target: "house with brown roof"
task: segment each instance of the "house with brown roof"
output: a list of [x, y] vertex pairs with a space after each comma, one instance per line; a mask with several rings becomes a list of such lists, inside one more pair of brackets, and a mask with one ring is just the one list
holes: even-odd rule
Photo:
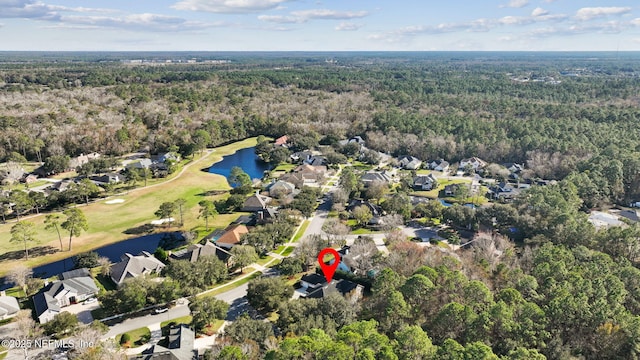
[[240, 224], [236, 224], [231, 226], [227, 228], [225, 233], [217, 239], [214, 240], [216, 245], [222, 248], [229, 249], [236, 245], [241, 244], [241, 239], [242, 235], [249, 232], [248, 228], [244, 225]]
[[257, 192], [250, 197], [246, 199], [241, 210], [247, 212], [252, 212], [264, 210], [267, 206], [272, 200], [272, 197], [262, 195]]
[[274, 143], [275, 146], [285, 146], [286, 148], [289, 139], [287, 135], [285, 135], [276, 139]]
[[326, 175], [327, 171], [327, 166], [317, 166], [304, 164], [299, 166], [294, 169], [294, 173], [295, 173], [302, 177], [304, 183], [316, 183], [322, 181]]

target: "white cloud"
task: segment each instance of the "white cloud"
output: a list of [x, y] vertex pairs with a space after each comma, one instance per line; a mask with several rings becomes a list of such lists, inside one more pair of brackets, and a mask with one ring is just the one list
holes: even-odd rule
[[534, 22], [534, 19], [528, 17], [506, 16], [498, 20], [498, 23], [504, 25], [525, 25]]
[[584, 21], [589, 20], [596, 18], [608, 16], [613, 15], [622, 15], [630, 12], [632, 8], [628, 7], [586, 7], [578, 10], [575, 15], [576, 19]]
[[295, 11], [290, 14], [307, 19], [346, 19], [361, 18], [366, 16], [369, 14], [367, 11], [347, 12], [338, 11], [326, 9], [312, 9], [308, 10]]
[[521, 8], [526, 6], [529, 4], [529, 0], [510, 0], [509, 3], [501, 5], [498, 7], [505, 8], [503, 7], [517, 8]]
[[300, 23], [304, 22], [303, 19], [297, 17], [278, 15], [261, 15], [257, 17], [259, 20], [269, 22], [279, 23], [283, 24], [288, 23]]
[[307, 10], [293, 11], [288, 16], [280, 15], [262, 15], [258, 16], [258, 19], [263, 21], [279, 23], [304, 23], [311, 20], [321, 19], [322, 20], [345, 20], [364, 17], [370, 14], [366, 11], [358, 11], [354, 12], [344, 11], [338, 11], [326, 9], [311, 9]]
[[167, 31], [187, 31], [219, 26], [223, 26], [225, 23], [208, 23], [189, 21], [178, 17], [146, 13], [134, 14], [119, 17], [101, 16], [80, 16], [74, 15], [61, 17], [61, 25], [68, 26], [81, 26], [93, 28], [114, 28], [130, 30]]
[[546, 15], [550, 12], [542, 8], [538, 7], [532, 11], [531, 16], [536, 17]]
[[640, 26], [640, 18], [636, 18], [630, 21], [631, 26], [632, 25], [636, 26]]
[[346, 22], [343, 22], [338, 25], [335, 28], [336, 31], [355, 31], [359, 29], [364, 25], [360, 24]]
[[218, 13], [250, 13], [273, 9], [278, 7], [283, 3], [296, 0], [182, 0], [172, 5], [172, 8], [180, 10], [198, 11]]

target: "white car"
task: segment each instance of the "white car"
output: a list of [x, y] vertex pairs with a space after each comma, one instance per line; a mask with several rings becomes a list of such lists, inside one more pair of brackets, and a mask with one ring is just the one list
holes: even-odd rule
[[160, 314], [168, 311], [169, 309], [165, 307], [166, 308], [160, 308], [154, 309], [154, 313], [156, 314]]
[[98, 299], [94, 297], [88, 299], [83, 302], [83, 305], [91, 304], [92, 303], [97, 302]]

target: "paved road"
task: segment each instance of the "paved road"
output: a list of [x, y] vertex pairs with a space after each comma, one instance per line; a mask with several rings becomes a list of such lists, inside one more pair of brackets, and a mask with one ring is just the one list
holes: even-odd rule
[[187, 305], [179, 305], [162, 314], [152, 314], [136, 318], [128, 319], [111, 327], [107, 333], [101, 339], [107, 339], [126, 332], [136, 329], [149, 326], [154, 324], [158, 324], [162, 322], [185, 316], [190, 314], [190, 311]]

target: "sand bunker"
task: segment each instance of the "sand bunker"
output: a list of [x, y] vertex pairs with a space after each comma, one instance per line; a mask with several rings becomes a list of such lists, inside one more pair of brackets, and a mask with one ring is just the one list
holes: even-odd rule
[[165, 223], [172, 222], [176, 221], [175, 220], [174, 218], [163, 218], [165, 219], [155, 220], [151, 221], [151, 224], [154, 225], [161, 225]]
[[123, 199], [113, 199], [111, 200], [105, 201], [105, 204], [117, 204], [125, 202], [125, 200]]

